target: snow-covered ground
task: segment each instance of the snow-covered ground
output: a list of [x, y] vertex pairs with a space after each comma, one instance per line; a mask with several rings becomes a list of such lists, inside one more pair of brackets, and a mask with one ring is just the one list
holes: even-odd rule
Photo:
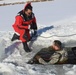
[[9, 3], [21, 2], [26, 2], [28, 0], [1, 0], [0, 3], [0, 4]]
[[60, 40], [64, 43], [65, 43], [65, 46], [76, 46], [76, 1], [74, 0], [56, 0], [52, 2], [35, 3], [31, 4], [33, 5], [35, 14], [37, 18], [38, 26], [38, 34], [39, 36], [32, 41], [28, 43], [30, 48], [31, 46], [33, 50], [31, 53], [28, 53], [24, 52], [23, 47], [21, 41], [19, 41], [11, 42], [11, 39], [14, 32], [12, 28], [12, 25], [15, 19], [14, 18], [18, 11], [19, 11], [24, 8], [24, 4], [17, 5], [11, 6], [13, 5], [7, 6], [1, 6], [0, 9], [0, 18], [1, 16], [0, 23], [0, 75], [32, 75], [64, 75], [75, 75], [76, 71], [76, 66], [74, 65], [42, 65], [30, 65], [26, 63], [29, 59], [30, 59], [42, 48], [46, 46], [46, 47], [52, 44], [53, 40], [59, 39]]

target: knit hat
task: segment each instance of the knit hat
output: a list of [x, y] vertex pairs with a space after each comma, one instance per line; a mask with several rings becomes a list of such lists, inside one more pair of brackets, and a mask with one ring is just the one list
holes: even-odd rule
[[31, 3], [27, 3], [24, 8], [24, 10], [30, 9], [31, 11], [32, 9]]

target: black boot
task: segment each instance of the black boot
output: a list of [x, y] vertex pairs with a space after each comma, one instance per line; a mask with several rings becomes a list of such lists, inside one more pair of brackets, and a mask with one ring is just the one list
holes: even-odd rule
[[11, 40], [12, 41], [17, 40], [18, 38], [18, 41], [20, 36], [18, 36], [15, 32]]
[[27, 52], [31, 52], [31, 48], [30, 50], [27, 44], [27, 42], [23, 42], [23, 46], [25, 51]]

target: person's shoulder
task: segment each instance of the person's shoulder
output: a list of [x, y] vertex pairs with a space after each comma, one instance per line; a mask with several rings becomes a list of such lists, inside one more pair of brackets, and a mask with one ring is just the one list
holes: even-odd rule
[[22, 19], [22, 16], [18, 15], [14, 18], [18, 19]]
[[48, 47], [43, 48], [39, 51], [46, 51], [44, 50], [48, 51], [46, 50], [52, 50], [52, 47], [50, 46]]
[[48, 50], [53, 50], [53, 48], [54, 47], [50, 46], [49, 45]]
[[23, 11], [19, 11], [16, 16], [16, 18], [20, 18], [23, 19]]
[[53, 50], [51, 46], [43, 48], [42, 47], [41, 51], [48, 51]]
[[23, 10], [22, 10], [18, 12], [16, 16], [20, 16], [23, 17]]

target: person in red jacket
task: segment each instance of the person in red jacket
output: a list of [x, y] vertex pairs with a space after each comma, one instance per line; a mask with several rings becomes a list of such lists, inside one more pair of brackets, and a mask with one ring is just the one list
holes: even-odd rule
[[31, 3], [27, 3], [23, 10], [20, 11], [15, 18], [15, 24], [14, 22], [13, 27], [16, 33], [15, 32], [11, 40], [12, 41], [13, 41], [17, 39], [22, 41], [24, 49], [26, 52], [30, 52], [32, 50], [30, 49], [29, 48], [27, 42], [31, 40], [30, 29], [33, 29], [34, 31], [33, 36], [37, 34], [37, 25], [35, 16], [32, 10], [33, 8], [31, 5]]

